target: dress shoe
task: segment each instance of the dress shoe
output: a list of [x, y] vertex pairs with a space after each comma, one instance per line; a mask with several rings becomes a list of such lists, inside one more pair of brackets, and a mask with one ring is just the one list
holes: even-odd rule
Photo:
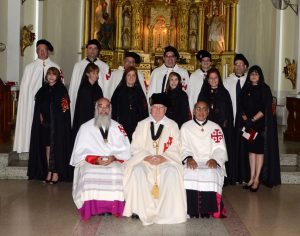
[[208, 218], [209, 220], [210, 216], [208, 213], [201, 213], [200, 216], [201, 214], [201, 218]]
[[248, 190], [251, 189], [251, 188], [253, 184], [249, 185], [244, 185], [243, 188], [244, 189]]
[[[252, 188], [251, 186], [250, 190], [252, 192], [257, 192], [259, 188], [259, 183], [256, 188]], [[253, 185], [252, 184], [252, 186], [253, 186]]]
[[132, 219], [139, 219], [139, 216], [137, 214], [133, 213], [131, 216]]

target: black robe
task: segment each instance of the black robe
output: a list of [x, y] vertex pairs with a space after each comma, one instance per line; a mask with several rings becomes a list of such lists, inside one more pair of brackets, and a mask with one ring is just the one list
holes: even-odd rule
[[134, 132], [138, 122], [144, 119], [149, 116], [147, 100], [145, 95], [140, 85], [136, 83], [136, 85], [128, 88], [126, 84], [121, 82], [114, 92], [111, 100], [112, 110], [112, 119], [122, 124], [127, 134], [131, 143], [133, 131]]
[[[260, 177], [260, 181], [268, 187], [272, 187], [281, 184], [279, 151], [278, 142], [277, 125], [276, 114], [273, 114], [272, 109], [272, 102], [273, 98], [269, 86], [264, 83], [258, 85], [260, 96], [262, 100], [261, 102], [264, 103], [264, 111], [262, 111], [264, 114], [263, 121], [264, 128], [261, 130], [264, 130], [264, 162]], [[247, 147], [247, 140], [241, 136], [241, 130], [244, 126], [244, 122], [242, 118], [242, 114], [244, 111], [245, 107], [242, 103], [243, 99], [243, 96], [247, 96], [252, 86], [248, 83], [243, 87], [237, 109], [236, 124], [236, 140], [237, 146], [236, 150], [237, 160], [236, 166], [237, 170], [236, 177], [238, 182], [248, 182], [250, 178], [249, 153]], [[254, 123], [256, 129], [261, 129], [258, 121], [258, 125]]]
[[227, 174], [227, 178], [225, 178], [225, 184], [235, 184], [234, 174], [235, 170], [235, 165], [234, 167], [235, 159], [235, 146], [234, 142], [233, 111], [232, 104], [229, 92], [228, 92], [220, 81], [217, 89], [212, 89], [207, 80], [205, 80], [200, 93], [198, 97], [198, 101], [203, 100], [207, 101], [209, 105], [209, 112], [208, 119], [218, 124], [221, 128], [224, 134], [226, 145], [228, 160], [225, 164]]
[[98, 82], [95, 82], [92, 86], [88, 80], [84, 79], [83, 79], [79, 88], [75, 107], [73, 124], [72, 129], [72, 137], [73, 143], [74, 143], [77, 133], [81, 125], [86, 122], [93, 118], [94, 118], [95, 110], [95, 105], [98, 99], [102, 98], [103, 96], [102, 90], [100, 86], [99, 87]]
[[[28, 170], [27, 174], [29, 179], [38, 179], [43, 180], [46, 178], [48, 171], [54, 172], [58, 173], [60, 181], [68, 181], [72, 180], [72, 173], [73, 171], [69, 164], [71, 152], [71, 130], [70, 101], [67, 90], [61, 82], [57, 82], [55, 85], [51, 86], [47, 84], [40, 88], [35, 97], [35, 102], [34, 115], [32, 125], [30, 147], [29, 153]], [[44, 139], [48, 139], [50, 146], [50, 153], [49, 168], [48, 168], [46, 156]], [[43, 116], [43, 123], [41, 123], [40, 114]]]
[[182, 90], [180, 86], [177, 86], [175, 89], [167, 91], [166, 94], [168, 97], [170, 102], [170, 106], [167, 108], [166, 115], [169, 118], [173, 120], [178, 124], [179, 128], [181, 128], [182, 124], [186, 122], [191, 119], [191, 113], [189, 107], [188, 97], [186, 93]]

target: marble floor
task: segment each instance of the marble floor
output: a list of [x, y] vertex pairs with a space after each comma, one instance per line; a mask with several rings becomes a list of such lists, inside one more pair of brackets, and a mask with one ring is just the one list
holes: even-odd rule
[[[225, 235], [242, 236], [254, 235], [261, 236], [275, 235], [293, 236], [300, 235], [300, 200], [300, 185], [282, 185], [271, 189], [261, 186], [257, 193], [252, 193], [243, 189], [239, 186], [228, 186], [224, 188], [224, 201], [228, 217], [224, 219], [189, 219], [186, 223], [175, 225], [155, 225], [144, 227], [139, 220], [135, 220], [128, 218], [115, 218], [111, 216], [94, 216], [87, 222], [83, 222], [80, 218], [71, 196], [72, 187], [71, 183], [59, 183], [55, 185], [48, 185], [38, 181], [16, 180], [0, 180], [0, 235], [24, 236], [73, 235], [83, 236], [104, 235], [141, 236], [153, 235], [157, 236], [164, 235], [180, 236], [189, 235], [216, 235], [221, 236]], [[285, 142], [281, 136], [286, 127], [278, 127], [279, 145], [280, 153], [300, 154], [300, 147], [299, 142]], [[12, 142], [0, 146], [0, 152], [9, 152], [12, 148]]]
[[83, 222], [80, 218], [71, 197], [71, 183], [60, 183], [56, 185], [48, 185], [38, 181], [16, 180], [0, 180], [0, 235], [20, 235], [24, 236], [57, 235], [111, 235], [120, 235], [124, 236], [129, 235], [156, 235], [154, 236], [165, 235], [179, 236], [188, 235], [232, 235], [236, 236], [249, 235], [265, 236], [270, 235], [283, 235], [285, 236], [300, 235], [300, 227], [299, 220], [300, 204], [299, 200], [300, 192], [300, 185], [283, 185], [270, 189], [262, 186], [257, 193], [252, 193], [244, 189], [240, 186], [228, 186], [224, 188], [224, 200], [228, 217], [224, 219], [189, 219], [186, 223], [175, 225], [154, 225], [144, 227], [139, 220], [135, 220], [127, 218], [115, 218], [111, 216], [94, 216], [87, 222]]

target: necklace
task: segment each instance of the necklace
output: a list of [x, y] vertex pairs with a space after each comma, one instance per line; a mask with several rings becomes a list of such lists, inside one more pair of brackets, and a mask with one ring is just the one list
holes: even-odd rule
[[104, 131], [102, 127], [98, 129], [100, 129], [100, 132], [104, 140], [104, 143], [108, 143], [108, 138], [107, 140], [108, 136], [108, 133], [109, 129], [107, 129]]
[[207, 123], [207, 119], [201, 124], [197, 121], [195, 117], [193, 119], [197, 125], [199, 125], [201, 128], [202, 133], [204, 130], [203, 126]]

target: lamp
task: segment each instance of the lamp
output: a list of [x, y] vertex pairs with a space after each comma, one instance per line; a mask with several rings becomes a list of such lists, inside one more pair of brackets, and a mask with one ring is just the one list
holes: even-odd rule
[[290, 0], [271, 0], [273, 5], [276, 9], [283, 10], [284, 10], [288, 7], [292, 7], [290, 8], [296, 13], [294, 14], [298, 15], [298, 4], [292, 4]]

